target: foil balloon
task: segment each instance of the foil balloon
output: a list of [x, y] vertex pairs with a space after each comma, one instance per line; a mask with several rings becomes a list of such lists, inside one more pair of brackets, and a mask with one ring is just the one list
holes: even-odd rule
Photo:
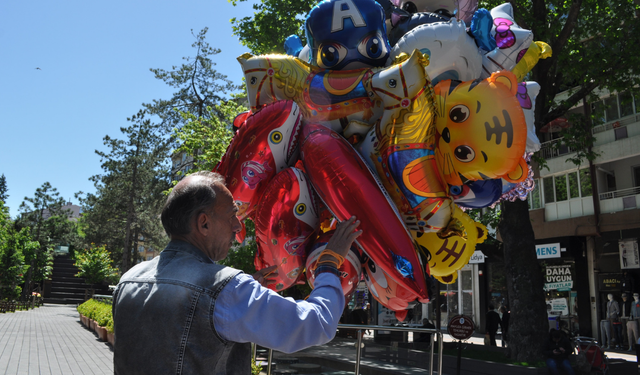
[[[338, 270], [340, 274], [340, 279], [345, 301], [349, 301], [356, 289], [361, 277], [362, 268], [359, 251], [355, 245], [353, 245], [345, 258], [345, 260]], [[326, 247], [326, 246], [334, 232], [333, 230], [320, 235], [315, 241], [311, 247], [306, 262], [306, 276], [309, 284], [313, 289], [315, 280], [313, 269], [321, 253]]]
[[341, 222], [355, 215], [361, 222], [360, 227], [363, 233], [356, 241], [360, 247], [398, 283], [411, 292], [416, 299], [424, 300], [428, 299], [424, 272], [415, 245], [397, 212], [377, 180], [356, 151], [344, 138], [327, 128], [319, 125], [307, 124], [303, 129], [301, 140], [301, 158], [315, 190], [321, 199], [336, 218]]
[[271, 266], [277, 265], [277, 275], [271, 276], [275, 282], [267, 286], [275, 291], [281, 291], [295, 284], [303, 275], [308, 248], [314, 240], [319, 224], [318, 210], [310, 184], [305, 174], [296, 168], [287, 168], [275, 176], [269, 183], [262, 197], [253, 217], [258, 247], [256, 255], [260, 260], [254, 262], [260, 269]]
[[324, 69], [339, 70], [359, 69], [369, 67], [383, 67], [388, 57], [390, 49], [386, 31], [384, 11], [380, 5], [373, 0], [324, 0], [309, 11], [305, 25], [306, 36], [311, 50], [311, 58], [312, 64]]
[[487, 52], [483, 57], [483, 69], [481, 78], [486, 78], [492, 73], [497, 71], [513, 69], [524, 55], [527, 49], [533, 41], [533, 33], [520, 27], [514, 20], [512, 5], [508, 2], [491, 9], [491, 15], [493, 18], [493, 27], [491, 32], [495, 39], [497, 46], [494, 50]]
[[503, 178], [511, 182], [518, 182], [526, 179], [528, 167], [523, 157], [526, 145], [527, 133], [527, 126], [520, 104], [516, 98], [517, 82], [513, 73], [506, 71], [492, 74], [488, 79], [463, 82], [449, 81], [442, 81], [434, 87], [438, 115], [436, 119], [436, 159], [442, 178], [450, 185], [462, 185], [464, 181]]
[[503, 193], [502, 187], [503, 179], [489, 179], [491, 180], [467, 181], [463, 185], [455, 186], [450, 186], [450, 193], [456, 205], [461, 207], [474, 209], [488, 207], [490, 206], [499, 200]]
[[392, 49], [388, 63], [390, 64], [394, 59], [402, 53], [410, 54], [416, 49], [430, 57], [430, 63], [425, 69], [434, 84], [442, 80], [451, 79], [466, 81], [479, 78], [482, 68], [482, 57], [473, 38], [467, 34], [464, 22], [452, 19], [448, 22], [441, 22], [421, 25], [413, 29], [406, 34], [396, 43]]
[[451, 274], [464, 267], [469, 261], [475, 250], [476, 245], [483, 242], [487, 236], [487, 232], [486, 228], [483, 224], [476, 222], [459, 209], [454, 209], [452, 216], [452, 222], [456, 222], [449, 227], [457, 227], [457, 233], [419, 233], [415, 235], [416, 241], [429, 252], [428, 261], [431, 275], [435, 277], [444, 277]]
[[537, 152], [541, 148], [541, 144], [536, 134], [535, 121], [535, 104], [537, 96], [540, 90], [540, 86], [537, 82], [531, 81], [526, 82], [522, 82], [518, 84], [518, 90], [516, 96], [524, 114], [527, 125], [527, 133], [526, 152], [529, 153]]
[[483, 8], [476, 11], [472, 18], [470, 28], [470, 32], [479, 47], [486, 51], [491, 51], [497, 47], [495, 39], [491, 32], [493, 24], [493, 19], [490, 12]]
[[216, 170], [225, 178], [227, 187], [230, 191], [239, 208], [238, 216], [241, 220], [252, 213], [267, 185], [271, 178], [297, 160], [298, 154], [298, 135], [301, 125], [301, 116], [298, 106], [292, 101], [282, 101], [265, 107], [261, 110], [248, 116], [243, 124], [233, 138]]
[[[423, 67], [429, 62], [417, 49], [410, 58], [400, 59], [394, 65], [375, 75], [372, 81], [373, 90], [382, 98], [385, 111], [381, 120], [375, 128], [376, 134], [369, 134], [363, 143], [374, 144], [374, 150], [365, 155], [374, 167], [384, 186], [401, 214], [407, 228], [416, 231], [439, 231], [447, 225], [450, 215], [448, 211], [451, 201], [446, 195], [446, 188], [439, 176], [434, 157], [435, 131], [434, 121], [436, 114], [432, 87]], [[361, 152], [366, 149], [361, 145]]]
[[301, 39], [296, 35], [291, 35], [285, 39], [284, 43], [284, 47], [285, 51], [289, 56], [298, 57], [303, 48], [303, 45]]
[[429, 24], [439, 22], [449, 22], [450, 17], [444, 15], [433, 13], [417, 13], [408, 15], [404, 17], [400, 17], [399, 19], [388, 32], [388, 37], [390, 45], [393, 46], [407, 33], [417, 27], [424, 24]]
[[396, 6], [411, 13], [419, 13], [424, 12], [439, 13], [451, 17], [455, 14], [458, 6], [458, 0], [392, 0], [392, 3]]
[[396, 318], [400, 321], [404, 321], [407, 315], [408, 304], [415, 299], [414, 293], [399, 284], [380, 267], [369, 258], [364, 265], [364, 278], [368, 289], [373, 297], [380, 303], [387, 308], [395, 312]]
[[319, 122], [348, 137], [354, 134], [364, 134], [383, 112], [381, 106], [377, 106], [370, 85], [370, 80], [374, 73], [371, 69], [340, 71], [324, 70], [310, 65], [296, 58], [284, 55], [267, 55], [255, 56], [244, 54], [238, 58], [245, 75], [248, 100], [253, 112], [266, 104], [281, 100], [293, 100], [299, 105], [306, 122]]
[[516, 66], [511, 70], [516, 76], [518, 81], [521, 82], [529, 72], [530, 72], [540, 59], [545, 59], [552, 56], [552, 49], [548, 44], [540, 41], [535, 42], [530, 44], [529, 48], [520, 52]]

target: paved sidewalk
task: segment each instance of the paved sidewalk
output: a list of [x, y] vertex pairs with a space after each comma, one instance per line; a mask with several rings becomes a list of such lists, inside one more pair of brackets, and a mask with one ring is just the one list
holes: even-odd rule
[[113, 374], [113, 353], [110, 346], [99, 340], [93, 332], [86, 329], [81, 325], [78, 314], [74, 305], [46, 305], [32, 310], [0, 314], [0, 374], [33, 375], [37, 374], [58, 375], [94, 375]]

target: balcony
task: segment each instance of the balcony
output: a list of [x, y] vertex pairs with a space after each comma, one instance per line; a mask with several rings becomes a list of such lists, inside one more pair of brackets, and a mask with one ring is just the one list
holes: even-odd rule
[[599, 194], [600, 206], [601, 213], [612, 213], [632, 209], [636, 209], [640, 207], [640, 186], [631, 188], [618, 190]]

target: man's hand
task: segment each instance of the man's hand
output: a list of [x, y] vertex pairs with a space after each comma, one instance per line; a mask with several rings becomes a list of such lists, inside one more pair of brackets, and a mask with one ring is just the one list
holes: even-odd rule
[[[357, 238], [362, 234], [362, 230], [355, 231], [360, 223], [360, 221], [356, 219], [354, 215], [351, 218], [338, 224], [335, 232], [327, 244], [326, 248], [331, 250], [343, 257], [346, 257], [353, 242]], [[336, 259], [332, 256], [328, 255], [324, 255], [323, 257], [329, 257], [332, 259]]]
[[279, 266], [275, 265], [263, 269], [259, 271], [252, 275], [256, 281], [258, 281], [262, 286], [266, 287], [270, 284], [271, 284], [275, 283], [275, 279], [268, 277], [269, 276], [277, 275], [277, 271], [275, 271], [277, 267]]

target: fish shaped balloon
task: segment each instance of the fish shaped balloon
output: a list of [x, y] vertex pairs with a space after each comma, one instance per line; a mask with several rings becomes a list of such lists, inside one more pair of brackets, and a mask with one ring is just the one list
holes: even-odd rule
[[249, 115], [233, 138], [221, 161], [216, 168], [216, 172], [220, 173], [226, 179], [226, 185], [240, 209], [238, 217], [241, 221], [253, 212], [268, 183], [277, 173], [294, 164], [298, 157], [298, 133], [300, 129], [302, 117], [297, 104], [292, 101], [280, 101], [267, 106], [256, 112]]
[[339, 221], [343, 221], [355, 215], [361, 222], [360, 227], [364, 232], [355, 242], [398, 283], [412, 293], [413, 297], [424, 301], [428, 299], [424, 271], [415, 245], [401, 218], [379, 182], [369, 169], [364, 161], [353, 147], [337, 133], [321, 125], [306, 124], [301, 135], [301, 158], [314, 188], [323, 202]]
[[287, 168], [275, 176], [269, 183], [262, 197], [253, 217], [255, 225], [258, 249], [254, 263], [259, 270], [277, 264], [277, 273], [272, 276], [275, 282], [267, 286], [275, 291], [281, 291], [295, 284], [303, 275], [308, 247], [313, 241], [319, 225], [318, 211], [312, 190], [306, 175], [297, 168]]

